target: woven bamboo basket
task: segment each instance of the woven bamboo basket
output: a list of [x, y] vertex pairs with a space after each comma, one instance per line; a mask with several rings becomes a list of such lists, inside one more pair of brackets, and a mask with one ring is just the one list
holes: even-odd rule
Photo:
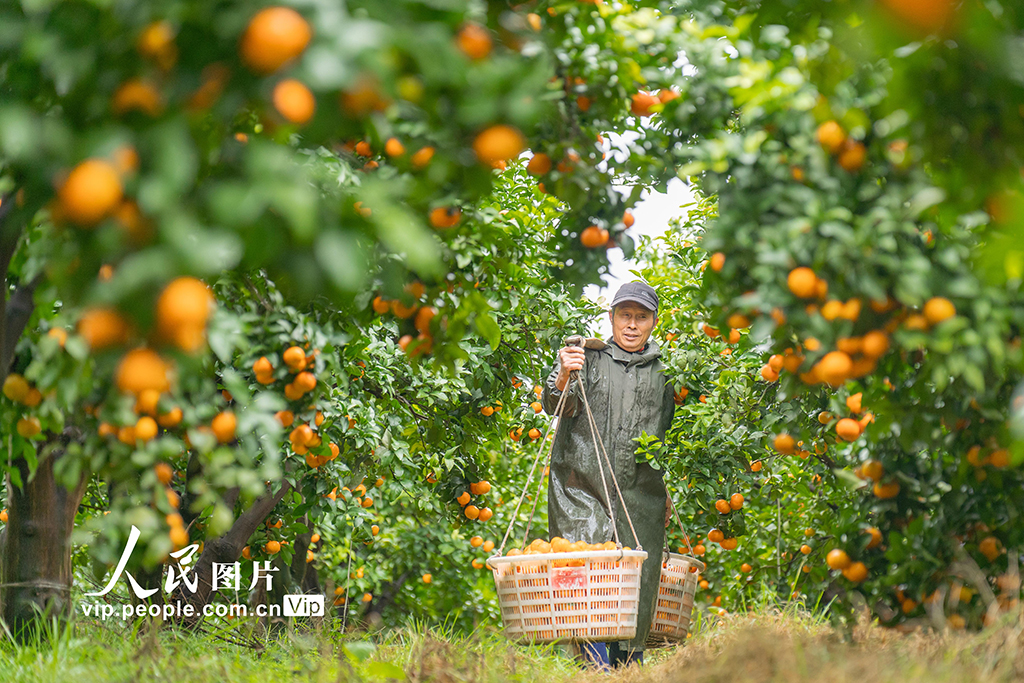
[[700, 575], [705, 569], [705, 565], [694, 557], [669, 552], [665, 552], [662, 561], [662, 569], [653, 621], [647, 640], [649, 644], [654, 645], [680, 641], [685, 639], [690, 628], [693, 606]]
[[632, 639], [636, 635], [641, 571], [642, 564], [649, 554], [635, 550], [609, 550], [492, 557], [487, 562], [493, 572], [505, 631], [509, 637], [520, 642], [541, 643], [583, 641], [606, 642]]

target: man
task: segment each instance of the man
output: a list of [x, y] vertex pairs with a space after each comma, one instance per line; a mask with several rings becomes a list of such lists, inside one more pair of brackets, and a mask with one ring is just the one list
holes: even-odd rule
[[[590, 426], [579, 390], [581, 382], [599, 433], [612, 464], [642, 548], [650, 554], [642, 569], [637, 635], [632, 641], [587, 644], [583, 649], [584, 657], [603, 667], [642, 661], [643, 648], [650, 629], [660, 576], [662, 550], [664, 546], [667, 496], [661, 473], [645, 462], [637, 463], [635, 438], [643, 432], [663, 439], [674, 414], [673, 387], [667, 383], [658, 345], [649, 337], [657, 321], [658, 297], [653, 287], [638, 281], [622, 285], [611, 300], [612, 339], [607, 343], [594, 339], [587, 340], [584, 348], [566, 346], [559, 351], [558, 361], [546, 381], [541, 400], [547, 413], [552, 414], [564, 392], [563, 418], [552, 449], [548, 497], [549, 533], [572, 541], [605, 542], [614, 538]], [[633, 546], [633, 535], [607, 470], [605, 474], [615, 511], [614, 517], [622, 545]], [[579, 380], [569, 378], [572, 371], [579, 370]]]

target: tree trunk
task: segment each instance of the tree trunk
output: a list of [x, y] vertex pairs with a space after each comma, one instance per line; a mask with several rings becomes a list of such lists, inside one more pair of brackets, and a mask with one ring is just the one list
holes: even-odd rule
[[191, 605], [194, 613], [191, 617], [184, 616], [179, 620], [183, 626], [194, 627], [202, 621], [202, 609], [210, 602], [212, 591], [213, 563], [232, 563], [238, 560], [247, 540], [264, 521], [276, 505], [292, 488], [286, 480], [276, 494], [261, 496], [243, 513], [237, 518], [229, 531], [219, 538], [207, 540], [193, 570], [198, 580], [196, 591], [192, 592], [182, 586], [177, 589], [171, 602], [179, 601], [183, 611], [186, 605]]
[[[0, 597], [0, 610], [7, 625], [20, 641], [30, 640], [35, 628], [55, 617], [62, 622], [69, 616], [72, 607], [70, 597], [72, 577], [71, 546], [70, 539], [77, 510], [84, 494], [87, 477], [83, 474], [73, 489], [69, 490], [55, 481], [54, 464], [64, 453], [62, 444], [56, 443], [50, 453], [42, 457], [34, 474], [30, 477], [28, 463], [21, 457], [14, 461], [23, 482], [22, 488], [17, 487], [7, 478], [9, 520], [3, 537]], [[66, 443], [67, 431], [62, 439]]]

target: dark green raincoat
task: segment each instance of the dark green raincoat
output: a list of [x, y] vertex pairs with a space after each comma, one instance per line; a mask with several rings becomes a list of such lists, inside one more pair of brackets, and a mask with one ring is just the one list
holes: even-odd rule
[[[604, 446], [610, 458], [642, 548], [649, 553], [642, 570], [637, 636], [621, 644], [631, 649], [643, 649], [651, 625], [660, 577], [662, 552], [665, 542], [665, 515], [667, 496], [661, 472], [648, 464], [636, 462], [636, 439], [642, 432], [663, 439], [674, 415], [673, 386], [667, 382], [657, 343], [651, 338], [641, 352], [627, 352], [610, 340], [600, 349], [590, 347], [603, 345], [599, 340], [587, 340], [583, 370], [579, 373]], [[563, 407], [564, 424], [560, 424], [552, 449], [548, 495], [549, 535], [591, 543], [614, 540], [592, 435], [576, 379], [566, 385], [566, 403]], [[634, 548], [636, 544], [608, 472], [604, 473], [615, 505], [616, 524], [622, 545]], [[542, 401], [545, 411], [553, 415], [561, 394], [555, 384], [561, 365], [557, 360], [543, 388]]]

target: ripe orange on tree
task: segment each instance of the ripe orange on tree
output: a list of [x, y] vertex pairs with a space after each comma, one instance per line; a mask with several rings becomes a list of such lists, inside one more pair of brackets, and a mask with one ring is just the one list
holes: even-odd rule
[[[203, 346], [206, 325], [215, 302], [214, 298], [206, 284], [196, 278], [182, 277], [174, 280], [165, 287], [158, 298], [156, 309], [158, 334], [163, 339], [172, 343], [184, 351], [194, 352]], [[254, 364], [254, 370], [259, 374]]]
[[838, 160], [840, 167], [849, 172], [855, 172], [860, 170], [864, 165], [867, 155], [865, 146], [861, 142], [848, 140], [839, 153]]
[[483, 544], [484, 540], [479, 536], [475, 536], [470, 539], [471, 546], [475, 548], [479, 547]]
[[718, 512], [722, 514], [728, 514], [732, 509], [728, 501], [724, 499], [720, 499], [716, 501], [715, 507]]
[[845, 551], [836, 547], [828, 553], [826, 557], [826, 562], [831, 569], [838, 570], [843, 570], [849, 567], [851, 563], [851, 559]]
[[478, 517], [479, 521], [484, 522], [488, 521], [493, 515], [493, 511], [487, 507], [481, 509]]
[[775, 437], [773, 444], [776, 451], [786, 455], [794, 453], [796, 448], [796, 441], [790, 434], [780, 434]]
[[34, 416], [21, 417], [17, 422], [16, 427], [17, 433], [24, 438], [30, 438], [38, 435], [41, 431], [41, 423], [38, 417]]
[[441, 229], [446, 229], [454, 227], [460, 222], [461, 216], [461, 210], [456, 207], [437, 207], [432, 209], [429, 215], [429, 221], [434, 228]]
[[385, 144], [385, 153], [390, 157], [398, 157], [405, 153], [405, 147], [396, 137], [390, 137]]
[[859, 583], [865, 580], [868, 575], [868, 571], [866, 565], [862, 562], [857, 561], [850, 564], [849, 566], [842, 570], [843, 576], [852, 582]]
[[533, 155], [527, 165], [527, 171], [531, 174], [537, 176], [544, 175], [551, 171], [552, 163], [550, 157], [546, 154], [542, 152]]
[[237, 420], [233, 412], [229, 411], [223, 411], [214, 417], [211, 423], [212, 430], [219, 443], [223, 444], [228, 443], [234, 440], [237, 426]]
[[837, 153], [841, 148], [846, 139], [846, 135], [845, 131], [839, 123], [833, 120], [822, 123], [816, 130], [816, 140], [831, 153]]
[[738, 510], [742, 509], [745, 500], [743, 495], [739, 493], [734, 493], [730, 498], [729, 503], [731, 510]]
[[594, 225], [590, 225], [583, 230], [580, 234], [581, 243], [588, 248], [596, 248], [605, 245], [609, 239], [609, 234], [607, 230]]
[[471, 59], [478, 60], [487, 57], [491, 51], [493, 44], [490, 34], [486, 28], [477, 23], [467, 22], [460, 30], [456, 38], [457, 47]]
[[787, 285], [790, 291], [796, 296], [800, 298], [814, 298], [817, 294], [818, 279], [813, 270], [807, 267], [802, 266], [792, 269], [787, 277]]
[[151, 390], [162, 393], [170, 389], [169, 373], [170, 369], [166, 362], [153, 350], [146, 348], [139, 348], [130, 351], [123, 356], [116, 369], [115, 381], [119, 389], [124, 392], [138, 395], [144, 391]]
[[286, 79], [279, 82], [273, 89], [272, 98], [273, 105], [279, 114], [287, 121], [301, 125], [309, 122], [314, 117], [316, 106], [316, 98], [306, 85], [295, 79]]
[[58, 191], [58, 197], [60, 214], [81, 227], [91, 227], [113, 212], [121, 202], [123, 195], [121, 180], [116, 168], [105, 160], [92, 158], [81, 162], [70, 172]]
[[480, 509], [473, 505], [467, 505], [464, 510], [464, 513], [467, 518], [471, 520], [475, 520], [479, 518], [480, 514]]
[[164, 109], [163, 99], [156, 87], [152, 83], [134, 77], [122, 83], [115, 92], [111, 99], [111, 109], [114, 114], [120, 116], [132, 111], [140, 111], [151, 117], [158, 117]]
[[640, 91], [631, 96], [630, 106], [630, 110], [633, 114], [643, 117], [649, 116], [653, 113], [650, 109], [655, 105], [660, 104], [659, 99], [654, 95], [648, 92]]
[[933, 297], [926, 302], [923, 308], [923, 313], [927, 321], [931, 325], [935, 325], [956, 315], [956, 309], [953, 303], [947, 299], [942, 297]]
[[286, 7], [270, 7], [259, 12], [251, 19], [242, 37], [240, 45], [240, 55], [244, 63], [257, 74], [266, 74], [274, 72], [290, 61], [302, 54], [312, 37], [310, 26], [302, 16], [294, 10]]
[[720, 546], [725, 550], [735, 550], [738, 546], [738, 539], [734, 538], [727, 538], [720, 541]]
[[474, 495], [483, 495], [487, 493], [491, 490], [491, 486], [489, 482], [485, 480], [478, 482], [470, 484], [470, 492]]
[[272, 555], [280, 552], [281, 548], [281, 543], [275, 540], [270, 540], [265, 544], [264, 548], [265, 552]]
[[490, 127], [478, 134], [473, 143], [474, 152], [481, 163], [491, 166], [497, 163], [514, 157], [521, 153], [525, 146], [525, 141], [521, 133], [514, 127], [504, 124], [499, 124]]
[[857, 421], [850, 418], [843, 418], [836, 423], [836, 432], [839, 437], [847, 441], [852, 441], [858, 438], [862, 431], [862, 427]]
[[632, 226], [635, 222], [635, 218], [629, 210], [624, 211], [622, 221], [625, 227], [628, 228]]

